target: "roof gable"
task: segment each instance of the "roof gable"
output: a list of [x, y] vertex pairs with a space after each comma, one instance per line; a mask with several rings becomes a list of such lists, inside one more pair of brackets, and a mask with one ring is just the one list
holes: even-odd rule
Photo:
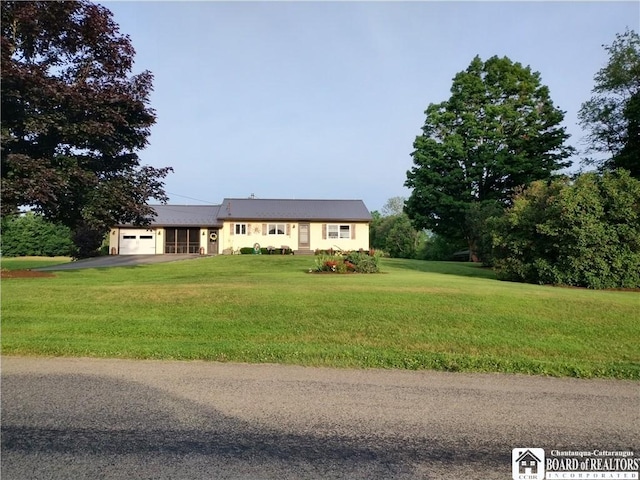
[[517, 462], [528, 461], [533, 461], [540, 462], [541, 460], [530, 451], [528, 450], [527, 450], [521, 454], [516, 460]]

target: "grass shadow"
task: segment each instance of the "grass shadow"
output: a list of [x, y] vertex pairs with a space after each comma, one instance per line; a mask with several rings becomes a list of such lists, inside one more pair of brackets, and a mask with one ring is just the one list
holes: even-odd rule
[[476, 263], [466, 262], [432, 261], [428, 261], [408, 259], [384, 259], [384, 265], [395, 268], [409, 270], [450, 275], [484, 279], [496, 280], [495, 272], [491, 269]]

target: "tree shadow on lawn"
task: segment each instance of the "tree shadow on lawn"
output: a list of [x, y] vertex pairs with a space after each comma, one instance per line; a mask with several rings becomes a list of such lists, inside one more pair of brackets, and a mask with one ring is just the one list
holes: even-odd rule
[[395, 268], [433, 273], [468, 277], [492, 280], [497, 280], [495, 273], [490, 267], [483, 267], [480, 263], [462, 262], [432, 261], [401, 259], [385, 259], [385, 264], [391, 267]]

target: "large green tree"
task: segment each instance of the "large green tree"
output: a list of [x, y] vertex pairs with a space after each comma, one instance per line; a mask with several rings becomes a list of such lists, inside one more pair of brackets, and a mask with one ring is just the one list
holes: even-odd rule
[[171, 169], [141, 165], [137, 153], [147, 145], [147, 138], [156, 115], [149, 105], [149, 96], [152, 89], [152, 74], [147, 71], [131, 76], [134, 51], [128, 36], [120, 34], [109, 10], [86, 0], [61, 2], [35, 1], [4, 1], [1, 12], [1, 54], [2, 216], [14, 214], [20, 206], [27, 206], [49, 219], [71, 227], [81, 256], [89, 255], [96, 250], [109, 227], [120, 222], [146, 223], [153, 212], [146, 202], [151, 198], [166, 202], [163, 179]]
[[449, 239], [466, 241], [473, 259], [477, 258], [478, 244], [483, 235], [481, 218], [506, 206], [516, 188], [535, 180], [548, 178], [558, 170], [571, 164], [566, 160], [574, 150], [564, 144], [569, 136], [560, 125], [565, 114], [553, 104], [547, 87], [541, 84], [540, 74], [506, 58], [493, 57], [484, 62], [476, 56], [467, 69], [454, 76], [450, 98], [446, 101], [428, 106], [422, 134], [416, 138], [412, 155], [414, 165], [407, 175], [406, 186], [413, 190], [406, 204], [406, 211], [418, 229], [427, 229]]
[[588, 152], [598, 157], [586, 159], [586, 164], [596, 164], [603, 170], [612, 170], [616, 168], [626, 168], [636, 178], [640, 178], [640, 37], [634, 30], [628, 30], [616, 36], [615, 40], [610, 46], [602, 45], [609, 55], [608, 63], [594, 76], [595, 84], [592, 92], [593, 96], [583, 104], [579, 113], [580, 124], [589, 131], [588, 138]]

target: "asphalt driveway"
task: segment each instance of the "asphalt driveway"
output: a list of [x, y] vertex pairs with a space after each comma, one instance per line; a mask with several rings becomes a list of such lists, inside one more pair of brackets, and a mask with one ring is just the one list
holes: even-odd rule
[[170, 255], [118, 255], [97, 257], [70, 262], [70, 263], [32, 269], [35, 271], [50, 271], [69, 270], [87, 268], [105, 268], [126, 266], [127, 267], [148, 264], [163, 263], [189, 259], [201, 258], [201, 255], [195, 254], [174, 254]]

